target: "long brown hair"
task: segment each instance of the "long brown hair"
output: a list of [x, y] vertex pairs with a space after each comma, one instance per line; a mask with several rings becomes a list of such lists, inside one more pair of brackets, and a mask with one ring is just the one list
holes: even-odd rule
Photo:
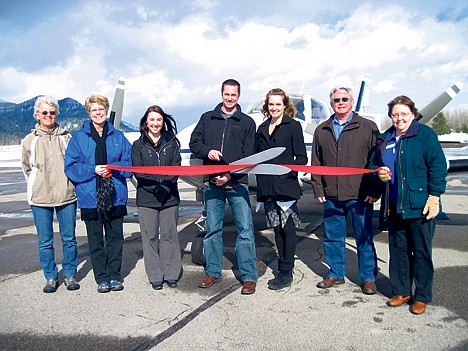
[[270, 117], [271, 117], [268, 109], [268, 105], [270, 96], [275, 96], [273, 95], [281, 96], [284, 104], [285, 106], [285, 114], [286, 114], [292, 118], [294, 118], [296, 111], [295, 107], [288, 95], [281, 89], [279, 88], [274, 88], [269, 91], [266, 95], [265, 101], [261, 111], [265, 117], [269, 118]]

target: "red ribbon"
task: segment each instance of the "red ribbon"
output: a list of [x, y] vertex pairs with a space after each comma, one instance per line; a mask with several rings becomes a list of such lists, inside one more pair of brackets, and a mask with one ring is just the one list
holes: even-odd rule
[[293, 165], [282, 165], [294, 171], [303, 172], [318, 175], [332, 176], [355, 175], [368, 173], [372, 173], [377, 171], [381, 169], [374, 170], [368, 169], [355, 168], [347, 167], [321, 166], [294, 165]]
[[[191, 176], [224, 173], [245, 168], [249, 168], [255, 166], [255, 164], [243, 164], [239, 165], [203, 165], [181, 166], [141, 166], [127, 167], [108, 165], [108, 168], [112, 170], [117, 170], [126, 171], [134, 173], [162, 175]], [[294, 171], [302, 172], [319, 175], [335, 176], [354, 175], [376, 172], [380, 170], [381, 168], [374, 170], [357, 168], [343, 167], [321, 166], [291, 165], [282, 165]]]
[[212, 174], [222, 173], [226, 173], [231, 171], [245, 168], [249, 168], [255, 166], [255, 164], [241, 164], [239, 165], [203, 165], [181, 166], [142, 166], [126, 167], [120, 166], [108, 165], [108, 168], [111, 169], [131, 172], [135, 173], [161, 175], [190, 176]]

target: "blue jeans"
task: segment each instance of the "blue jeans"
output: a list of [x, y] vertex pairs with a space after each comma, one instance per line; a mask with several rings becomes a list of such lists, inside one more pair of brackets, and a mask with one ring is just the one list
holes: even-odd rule
[[358, 257], [358, 267], [359, 275], [363, 281], [375, 281], [377, 274], [377, 257], [373, 240], [373, 227], [372, 223], [373, 207], [372, 205], [361, 200], [338, 201], [334, 200], [327, 200], [324, 205], [324, 249], [325, 259], [330, 268], [327, 276], [337, 279], [342, 279], [346, 273], [346, 236], [347, 232], [346, 225], [347, 215], [349, 215], [353, 227]]
[[258, 278], [256, 266], [256, 258], [254, 230], [251, 207], [247, 188], [243, 186], [239, 186], [227, 189], [223, 187], [210, 186], [205, 188], [204, 192], [205, 196], [207, 216], [206, 222], [207, 226], [207, 233], [203, 241], [206, 260], [205, 273], [209, 275], [221, 278], [222, 266], [222, 261], [224, 249], [223, 236], [223, 224], [224, 220], [226, 199], [227, 199], [231, 208], [232, 215], [237, 228], [236, 253], [239, 269], [243, 282], [248, 281], [252, 281], [257, 282]]
[[58, 278], [58, 269], [55, 262], [54, 240], [53, 221], [55, 210], [59, 224], [59, 229], [62, 242], [63, 260], [62, 265], [64, 276], [75, 277], [77, 270], [78, 260], [77, 243], [75, 235], [76, 221], [76, 214], [77, 202], [65, 205], [54, 207], [47, 207], [31, 206], [38, 237], [39, 259], [46, 279]]

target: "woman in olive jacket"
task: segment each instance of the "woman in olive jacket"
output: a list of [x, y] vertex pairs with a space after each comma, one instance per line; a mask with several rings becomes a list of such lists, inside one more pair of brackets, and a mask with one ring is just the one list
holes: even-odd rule
[[[278, 252], [278, 268], [279, 272], [275, 278], [268, 281], [268, 287], [273, 290], [278, 290], [291, 285], [293, 278], [292, 273], [297, 240], [295, 228], [300, 222], [298, 214], [297, 200], [302, 196], [297, 172], [292, 171], [284, 175], [257, 175], [257, 200], [264, 203], [267, 225], [274, 228], [276, 244]], [[296, 164], [303, 165], [307, 164], [307, 157], [301, 124], [292, 118], [295, 114], [295, 108], [286, 93], [280, 89], [272, 89], [267, 94], [262, 110], [267, 120], [260, 125], [257, 132], [257, 153], [275, 147], [283, 147], [287, 148], [282, 154], [268, 162], [275, 164]]]
[[[176, 287], [182, 271], [181, 260], [181, 253], [179, 244], [177, 228], [179, 204], [180, 200], [177, 184], [178, 177], [135, 173], [136, 178], [138, 182], [137, 189], [136, 203], [138, 207], [143, 249], [144, 260], [146, 272], [152, 287], [156, 290], [162, 289], [164, 280], [171, 287]], [[172, 166], [181, 164], [180, 144], [176, 136], [176, 124], [173, 118], [164, 112], [161, 107], [154, 105], [149, 107], [140, 121], [140, 138], [134, 142], [132, 149], [132, 156], [133, 166]]]

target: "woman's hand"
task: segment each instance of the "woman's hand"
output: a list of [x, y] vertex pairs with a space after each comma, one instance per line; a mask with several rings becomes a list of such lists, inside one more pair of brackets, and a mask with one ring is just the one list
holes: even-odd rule
[[97, 165], [95, 168], [95, 173], [100, 176], [104, 178], [107, 178], [112, 176], [112, 174], [111, 170], [107, 168], [107, 165]]

